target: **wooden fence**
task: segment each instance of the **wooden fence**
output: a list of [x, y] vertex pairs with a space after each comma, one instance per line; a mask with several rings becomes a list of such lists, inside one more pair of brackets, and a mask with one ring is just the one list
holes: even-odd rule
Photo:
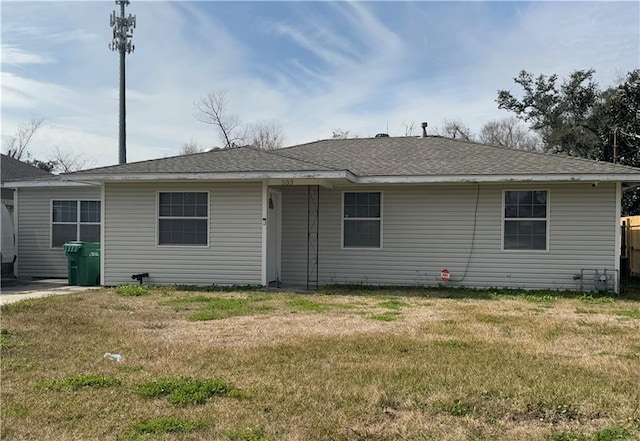
[[[631, 275], [640, 275], [640, 216], [631, 216], [621, 218], [621, 250], [620, 254], [623, 259], [626, 258]], [[621, 268], [624, 275], [625, 268]]]

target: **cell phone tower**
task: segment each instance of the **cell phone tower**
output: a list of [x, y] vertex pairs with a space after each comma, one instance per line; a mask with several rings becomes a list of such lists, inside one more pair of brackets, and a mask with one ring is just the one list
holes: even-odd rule
[[125, 55], [133, 52], [135, 48], [132, 42], [132, 33], [136, 26], [136, 16], [129, 15], [125, 17], [125, 7], [129, 5], [130, 0], [115, 0], [116, 5], [120, 5], [120, 16], [116, 16], [116, 10], [112, 11], [110, 18], [110, 25], [113, 29], [113, 38], [109, 46], [110, 50], [119, 52], [120, 62], [120, 91], [119, 136], [119, 164], [126, 164], [126, 104], [125, 59]]

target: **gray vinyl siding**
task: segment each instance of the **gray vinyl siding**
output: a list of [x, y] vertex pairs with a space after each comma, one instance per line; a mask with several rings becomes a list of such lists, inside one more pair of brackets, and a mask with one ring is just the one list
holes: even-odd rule
[[100, 200], [101, 192], [99, 187], [39, 187], [35, 188], [18, 188], [18, 226], [17, 230], [18, 250], [18, 277], [40, 277], [67, 278], [67, 258], [62, 248], [51, 248], [51, 200]]
[[[169, 184], [133, 183], [121, 184], [107, 183], [105, 189], [105, 245], [103, 251], [105, 270], [105, 285], [130, 284], [132, 274], [148, 272], [150, 276], [144, 283], [164, 285], [169, 284], [209, 285], [214, 284], [261, 284], [262, 222], [262, 183], [173, 183]], [[157, 191], [180, 191], [209, 192], [209, 246], [157, 246]]]
[[[357, 283], [391, 285], [434, 285], [440, 283], [440, 271], [446, 267], [451, 273], [450, 286], [469, 286], [476, 287], [578, 289], [580, 284], [572, 277], [582, 269], [614, 270], [618, 253], [615, 247], [617, 224], [615, 184], [602, 184], [593, 188], [590, 183], [573, 184], [481, 185], [478, 200], [475, 240], [472, 250], [477, 184], [396, 186], [367, 186], [321, 189], [320, 198], [319, 267], [320, 283]], [[503, 190], [548, 190], [549, 247], [547, 251], [502, 251], [502, 210]], [[306, 187], [285, 187], [283, 191], [282, 264], [282, 280], [283, 284], [304, 286], [306, 281], [307, 243], [307, 206]], [[342, 191], [364, 191], [383, 192], [382, 223], [382, 249], [341, 249]], [[590, 280], [585, 282], [585, 289], [593, 289], [593, 271], [586, 271]]]

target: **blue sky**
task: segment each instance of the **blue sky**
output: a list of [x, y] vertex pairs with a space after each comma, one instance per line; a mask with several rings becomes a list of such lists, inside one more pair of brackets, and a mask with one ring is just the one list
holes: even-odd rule
[[[328, 138], [337, 127], [364, 137], [387, 131], [392, 135], [403, 136], [405, 123], [428, 121], [431, 128], [441, 125], [444, 118], [459, 118], [476, 131], [488, 120], [510, 116], [495, 105], [497, 90], [505, 88], [518, 92], [512, 80], [520, 70], [564, 76], [576, 69], [594, 68], [600, 85], [610, 85], [628, 71], [640, 67], [640, 2], [625, 2], [178, 2], [132, 1], [126, 12], [138, 16], [134, 36], [135, 52], [127, 57], [127, 155], [129, 162], [175, 155], [184, 142], [191, 139], [208, 148], [220, 145], [214, 130], [193, 118], [193, 103], [212, 90], [227, 90], [229, 109], [247, 123], [274, 119], [282, 125], [289, 145]], [[113, 1], [54, 2], [1, 2], [2, 23], [2, 140], [32, 115], [46, 117], [46, 124], [34, 139], [30, 150], [35, 158], [45, 159], [56, 146], [90, 158], [94, 166], [118, 163], [118, 56], [107, 48], [112, 34], [108, 17], [116, 6]]]

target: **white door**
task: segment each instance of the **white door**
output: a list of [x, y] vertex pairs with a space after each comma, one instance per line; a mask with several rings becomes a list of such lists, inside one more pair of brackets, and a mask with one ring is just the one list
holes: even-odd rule
[[280, 279], [281, 243], [281, 193], [276, 191], [270, 191], [269, 196], [267, 220], [267, 283], [273, 285], [279, 283]]

